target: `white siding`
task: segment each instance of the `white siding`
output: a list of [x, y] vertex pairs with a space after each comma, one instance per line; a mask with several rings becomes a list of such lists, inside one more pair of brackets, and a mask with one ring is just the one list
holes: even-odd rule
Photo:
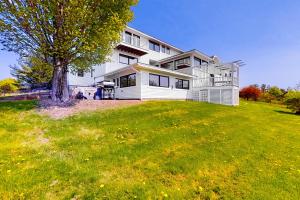
[[[142, 82], [141, 85], [141, 98], [144, 99], [180, 99], [182, 100], [191, 99], [191, 90], [181, 89], [176, 89], [175, 86], [176, 77], [172, 76], [169, 76], [169, 88], [150, 86], [149, 85], [149, 72], [143, 71], [141, 73]], [[156, 74], [158, 73], [153, 73]]]
[[140, 72], [136, 72], [132, 70], [126, 70], [114, 76], [112, 76], [112, 79], [120, 78], [121, 76], [128, 75], [134, 73], [136, 73], [136, 86], [126, 87], [120, 88], [120, 86], [117, 86], [115, 89], [115, 98], [118, 99], [141, 99], [141, 76]]
[[95, 79], [93, 79], [103, 73], [103, 69], [105, 69], [105, 64], [101, 64], [103, 65], [98, 65], [93, 67], [94, 71], [93, 72], [93, 76], [91, 76], [91, 72], [85, 72], [83, 77], [81, 77], [77, 76], [77, 73], [68, 72], [68, 85], [71, 86], [75, 86], [73, 85], [80, 86], [93, 86], [91, 85], [95, 84]]

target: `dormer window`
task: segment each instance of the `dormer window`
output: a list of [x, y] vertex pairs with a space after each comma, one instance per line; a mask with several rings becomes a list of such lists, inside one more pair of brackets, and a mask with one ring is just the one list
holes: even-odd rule
[[151, 41], [149, 41], [149, 49], [155, 51], [160, 52], [160, 45], [158, 43]]

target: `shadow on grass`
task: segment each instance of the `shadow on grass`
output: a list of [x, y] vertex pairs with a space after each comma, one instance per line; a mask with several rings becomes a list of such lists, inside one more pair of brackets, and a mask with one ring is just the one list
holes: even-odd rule
[[9, 101], [1, 102], [0, 100], [0, 111], [17, 111], [15, 112], [22, 111], [27, 111], [32, 109], [36, 107], [37, 105], [37, 101], [33, 100], [30, 100], [26, 101]]
[[289, 113], [289, 111], [275, 110], [274, 111], [281, 114], [287, 114], [299, 116], [295, 113], [290, 111]]

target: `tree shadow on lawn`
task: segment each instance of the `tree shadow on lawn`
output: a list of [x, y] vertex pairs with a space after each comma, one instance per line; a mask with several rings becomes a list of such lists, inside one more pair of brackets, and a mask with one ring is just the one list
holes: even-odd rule
[[298, 115], [294, 112], [289, 111], [277, 110], [273, 110], [276, 112], [282, 114], [287, 114], [291, 115], [300, 116], [300, 115]]
[[32, 109], [36, 108], [37, 104], [37, 101], [35, 100], [22, 100], [20, 101], [7, 101], [1, 102], [0, 100], [0, 111], [16, 111], [16, 112], [32, 110]]

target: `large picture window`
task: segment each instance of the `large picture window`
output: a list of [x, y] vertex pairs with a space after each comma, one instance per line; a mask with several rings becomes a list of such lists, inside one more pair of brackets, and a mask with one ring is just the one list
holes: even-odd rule
[[139, 62], [138, 61], [138, 59], [134, 57], [129, 56], [122, 54], [120, 54], [119, 57], [119, 62], [123, 64], [129, 64], [127, 65], [132, 64]]
[[158, 43], [151, 41], [149, 41], [149, 49], [155, 51], [160, 52], [160, 45]]
[[131, 74], [124, 76], [120, 77], [120, 86], [121, 88], [126, 87], [136, 86], [136, 73], [132, 74]]
[[181, 89], [189, 89], [189, 80], [177, 79], [176, 80], [176, 88]]
[[150, 86], [163, 87], [167, 87], [168, 89], [169, 85], [169, 78], [168, 76], [164, 76], [155, 74], [149, 74], [149, 84]]

